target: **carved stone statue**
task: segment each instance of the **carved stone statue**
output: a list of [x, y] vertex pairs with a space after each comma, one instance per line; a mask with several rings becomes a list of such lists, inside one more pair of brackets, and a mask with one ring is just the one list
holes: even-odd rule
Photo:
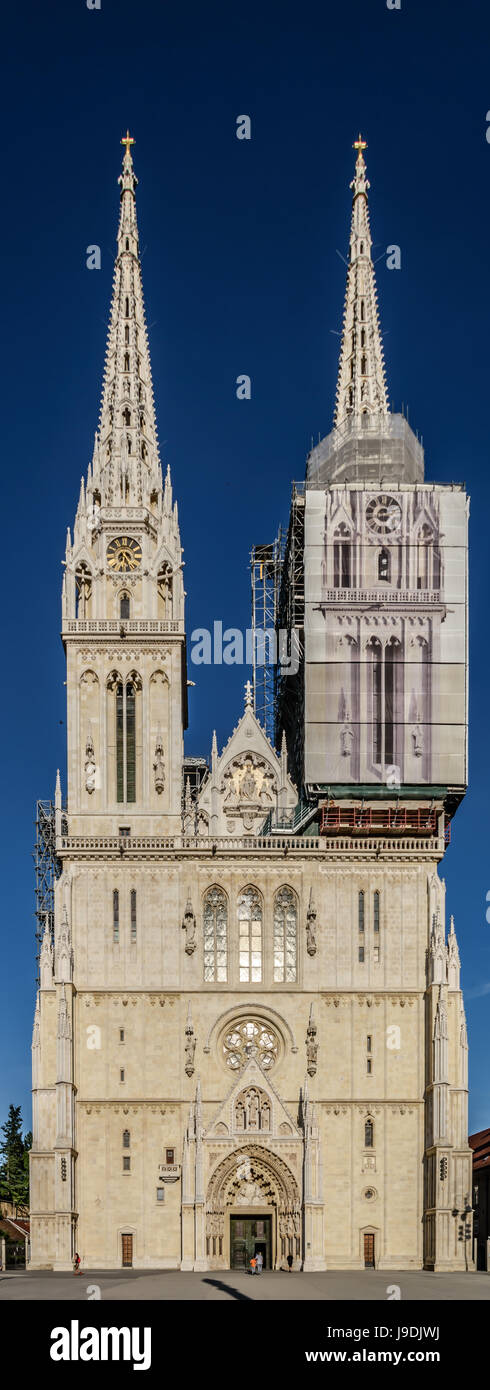
[[85, 781], [86, 789], [90, 794], [94, 791], [96, 783], [96, 765], [93, 739], [90, 724], [89, 724], [86, 743], [85, 754]]
[[196, 921], [190, 898], [188, 898], [182, 923], [182, 928], [186, 933], [185, 952], [190, 955], [194, 952], [197, 944], [196, 939]]
[[245, 1130], [245, 1107], [241, 1101], [237, 1101], [235, 1109], [235, 1124], [237, 1129], [241, 1130]]
[[352, 749], [354, 736], [352, 728], [347, 724], [341, 731], [341, 754], [344, 758], [350, 756]]
[[317, 915], [313, 897], [313, 889], [310, 889], [310, 894], [306, 922], [307, 951], [310, 956], [315, 955], [317, 947], [316, 944], [316, 919]]
[[317, 1068], [317, 1063], [318, 1045], [316, 1041], [317, 1028], [313, 1016], [313, 1005], [311, 1005], [306, 1040], [307, 1070], [310, 1076], [315, 1075]]
[[254, 775], [253, 766], [251, 760], [248, 760], [245, 766], [245, 770], [242, 777], [240, 790], [242, 797], [246, 800], [256, 800], [256, 779]]
[[185, 1070], [187, 1075], [190, 1076], [194, 1073], [194, 1060], [196, 1045], [196, 1039], [193, 1032], [191, 1033], [186, 1028], [185, 1057], [186, 1055]]
[[153, 764], [155, 789], [159, 794], [163, 792], [165, 785], [165, 771], [163, 746], [161, 734], [158, 733]]
[[423, 753], [423, 734], [420, 725], [416, 725], [411, 731], [412, 749], [414, 756], [421, 757]]
[[196, 1045], [196, 1040], [194, 1032], [191, 1010], [191, 1005], [189, 1000], [186, 1026], [185, 1031], [185, 1070], [187, 1075], [190, 1076], [194, 1073], [194, 1060]]
[[252, 1092], [249, 1098], [249, 1128], [258, 1128], [259, 1104], [257, 1093]]

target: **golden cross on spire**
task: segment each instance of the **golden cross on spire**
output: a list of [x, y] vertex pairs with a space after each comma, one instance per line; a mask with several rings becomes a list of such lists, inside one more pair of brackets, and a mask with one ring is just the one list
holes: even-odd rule
[[357, 141], [353, 143], [353, 147], [360, 155], [367, 147], [367, 142], [363, 141], [360, 133], [359, 133]]
[[121, 142], [125, 147], [125, 154], [129, 154], [127, 153], [130, 152], [130, 148], [135, 142], [134, 138], [129, 135], [129, 130], [127, 130], [126, 137], [122, 138]]

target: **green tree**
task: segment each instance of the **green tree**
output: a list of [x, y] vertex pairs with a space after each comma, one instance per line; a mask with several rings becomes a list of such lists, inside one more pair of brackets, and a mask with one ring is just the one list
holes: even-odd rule
[[28, 1208], [29, 1200], [29, 1177], [28, 1156], [32, 1141], [32, 1134], [28, 1133], [23, 1138], [21, 1107], [10, 1104], [7, 1121], [1, 1128], [2, 1138], [0, 1145], [0, 1197], [13, 1203], [15, 1210]]

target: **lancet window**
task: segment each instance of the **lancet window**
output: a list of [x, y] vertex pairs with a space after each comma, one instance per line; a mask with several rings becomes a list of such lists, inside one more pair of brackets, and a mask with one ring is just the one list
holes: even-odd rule
[[239, 931], [239, 976], [240, 982], [260, 982], [262, 977], [262, 900], [257, 890], [253, 887], [248, 887], [239, 895], [237, 908]]
[[283, 887], [275, 894], [274, 905], [274, 982], [295, 982], [297, 978], [297, 896], [290, 887]]
[[334, 587], [350, 588], [352, 583], [351, 542], [349, 532], [345, 523], [341, 523], [335, 532], [334, 537]]
[[384, 648], [376, 638], [370, 644], [371, 664], [372, 736], [372, 757], [374, 765], [383, 768], [396, 762], [396, 730], [397, 710], [400, 703], [402, 670], [400, 659], [400, 647], [398, 642], [390, 640]]
[[228, 900], [224, 890], [214, 885], [205, 894], [203, 906], [204, 971], [204, 982], [224, 983], [227, 979], [228, 919]]
[[117, 672], [113, 672], [108, 680], [108, 689], [112, 691], [114, 700], [113, 717], [115, 722], [114, 735], [116, 771], [116, 802], [121, 803], [132, 803], [136, 802], [138, 693], [142, 690], [140, 677], [135, 673], [130, 673], [125, 683]]
[[389, 551], [385, 548], [380, 550], [378, 557], [378, 579], [388, 581], [390, 580], [391, 566], [391, 557]]

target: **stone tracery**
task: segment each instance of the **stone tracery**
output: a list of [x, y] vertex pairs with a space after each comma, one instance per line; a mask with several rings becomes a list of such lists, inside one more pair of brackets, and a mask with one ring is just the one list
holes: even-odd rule
[[240, 1130], [269, 1132], [271, 1127], [271, 1107], [268, 1095], [263, 1091], [253, 1086], [240, 1093], [235, 1102], [234, 1113], [235, 1127]]
[[236, 1207], [274, 1208], [277, 1213], [279, 1243], [278, 1256], [284, 1256], [288, 1250], [299, 1256], [301, 1243], [301, 1212], [300, 1195], [295, 1177], [284, 1161], [275, 1153], [251, 1144], [245, 1149], [236, 1150], [223, 1159], [212, 1175], [208, 1187], [206, 1207], [206, 1238], [208, 1254], [222, 1256], [225, 1219], [227, 1211]]
[[277, 1060], [279, 1044], [277, 1035], [270, 1025], [258, 1017], [236, 1020], [225, 1033], [222, 1043], [222, 1048], [225, 1061], [230, 1070], [237, 1072], [245, 1065], [250, 1056], [255, 1056], [264, 1070], [270, 1070]]

